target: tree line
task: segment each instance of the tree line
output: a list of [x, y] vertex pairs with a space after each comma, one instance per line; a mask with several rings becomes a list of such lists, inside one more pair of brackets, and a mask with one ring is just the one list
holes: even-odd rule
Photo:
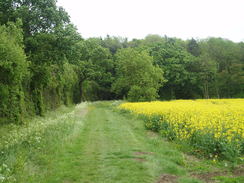
[[244, 42], [237, 43], [221, 38], [210, 38], [198, 40], [193, 39], [185, 40], [156, 35], [149, 35], [142, 39], [129, 40], [125, 38], [108, 36], [104, 38], [95, 38], [83, 39], [71, 22], [69, 16], [62, 7], [58, 7], [55, 0], [0, 0], [0, 124], [7, 123], [22, 123], [26, 117], [36, 115], [43, 115], [47, 110], [54, 109], [63, 104], [68, 105], [85, 101], [124, 99], [131, 101], [142, 101], [180, 99], [213, 98], [225, 98], [244, 97]]

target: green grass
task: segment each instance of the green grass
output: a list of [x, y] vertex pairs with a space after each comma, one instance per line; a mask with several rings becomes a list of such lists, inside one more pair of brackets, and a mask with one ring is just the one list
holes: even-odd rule
[[[90, 104], [81, 104], [74, 108], [63, 109], [60, 111], [50, 113], [47, 117], [34, 120], [35, 124], [33, 129], [39, 129], [32, 132], [30, 128], [28, 136], [24, 136], [24, 140], [18, 137], [18, 142], [7, 148], [1, 148], [4, 152], [0, 159], [0, 182], [37, 183], [155, 183], [163, 176], [168, 175], [174, 175], [175, 180], [179, 183], [197, 183], [204, 182], [191, 175], [194, 173], [205, 173], [213, 171], [226, 170], [230, 169], [223, 166], [223, 163], [216, 164], [207, 160], [200, 160], [182, 153], [175, 144], [165, 141], [158, 135], [149, 131], [145, 130], [143, 121], [126, 113], [119, 112], [112, 107], [111, 102], [98, 102]], [[240, 177], [226, 180], [234, 182], [242, 179]], [[5, 127], [0, 130], [4, 131], [5, 137], [9, 134], [6, 129], [9, 129]], [[26, 132], [29, 130], [23, 130], [19, 126], [18, 131]], [[46, 125], [39, 125], [40, 121]], [[38, 136], [40, 140], [36, 139]]]
[[238, 177], [234, 177], [236, 178], [231, 177], [219, 176], [221, 177], [216, 177], [215, 180], [217, 180], [222, 183], [243, 183], [244, 181], [244, 176]]

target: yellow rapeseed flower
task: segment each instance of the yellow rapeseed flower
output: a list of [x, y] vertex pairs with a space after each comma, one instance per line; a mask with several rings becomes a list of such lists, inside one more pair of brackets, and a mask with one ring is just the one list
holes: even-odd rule
[[166, 102], [157, 101], [153, 102], [124, 103], [118, 107], [122, 109], [128, 110], [136, 114], [144, 115], [149, 117], [152, 116], [160, 116], [162, 122], [166, 122], [172, 126], [177, 137], [177, 138], [186, 139], [190, 137], [195, 132], [201, 132], [205, 134], [213, 134], [214, 138], [218, 139], [223, 138], [230, 142], [233, 141], [244, 141], [244, 99], [210, 99], [208, 100], [201, 99], [197, 100], [178, 100]]

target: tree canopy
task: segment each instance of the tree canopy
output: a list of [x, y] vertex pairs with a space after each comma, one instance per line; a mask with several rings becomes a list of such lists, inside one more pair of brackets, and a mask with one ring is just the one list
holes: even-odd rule
[[161, 84], [163, 83], [164, 79], [162, 70], [157, 66], [153, 66], [153, 57], [150, 56], [147, 51], [138, 51], [132, 48], [120, 49], [116, 54], [116, 67], [115, 65], [116, 73], [116, 79], [113, 85], [113, 91], [121, 97], [128, 97], [129, 100], [134, 101], [146, 101], [155, 100], [158, 96], [158, 90]]

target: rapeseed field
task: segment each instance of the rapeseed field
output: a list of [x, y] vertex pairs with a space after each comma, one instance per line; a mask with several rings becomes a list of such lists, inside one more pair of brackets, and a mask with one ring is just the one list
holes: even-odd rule
[[199, 100], [178, 100], [162, 102], [163, 101], [130, 103], [124, 103], [119, 106], [120, 109], [127, 110], [144, 117], [146, 122], [145, 124], [147, 128], [159, 132], [164, 136], [172, 140], [176, 139], [180, 141], [189, 143], [211, 157], [223, 157], [231, 159], [242, 154], [244, 150], [244, 99], [209, 99], [207, 100], [201, 99]]

